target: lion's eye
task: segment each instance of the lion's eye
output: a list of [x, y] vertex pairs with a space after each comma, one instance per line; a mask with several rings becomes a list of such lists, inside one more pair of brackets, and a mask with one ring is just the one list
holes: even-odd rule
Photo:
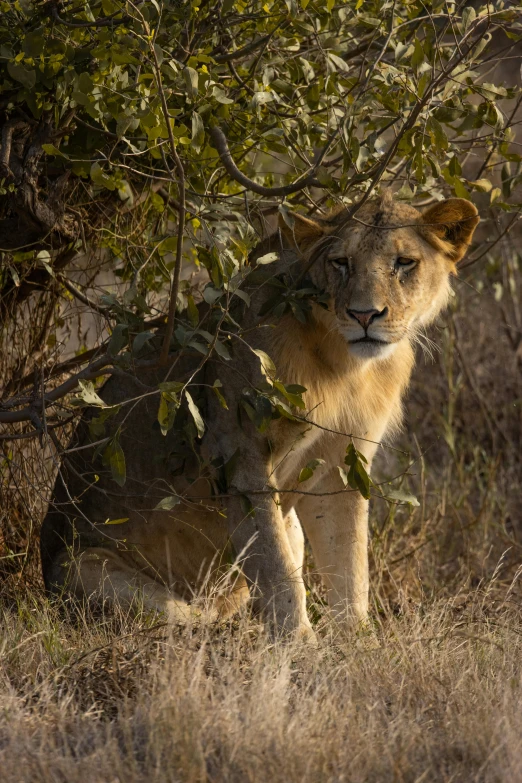
[[414, 259], [403, 257], [398, 257], [395, 262], [396, 268], [404, 270], [414, 269], [413, 268], [418, 262]]
[[337, 269], [339, 269], [346, 273], [347, 269], [347, 258], [345, 257], [340, 257], [336, 258], [330, 258], [329, 260], [332, 265]]

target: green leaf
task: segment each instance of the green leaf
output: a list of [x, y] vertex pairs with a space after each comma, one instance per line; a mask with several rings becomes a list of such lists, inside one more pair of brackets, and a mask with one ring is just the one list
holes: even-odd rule
[[[179, 407], [179, 402], [175, 396], [174, 392], [165, 390], [161, 393], [157, 419], [163, 436], [166, 436], [172, 427], [173, 426], [176, 414]], [[166, 385], [160, 383], [160, 387]]]
[[497, 85], [490, 83], [484, 82], [476, 85], [476, 90], [487, 99], [491, 101], [494, 101], [500, 97], [507, 97], [507, 90], [502, 86]]
[[102, 0], [102, 7], [105, 15], [109, 16], [116, 13], [121, 12], [121, 7], [118, 0]]
[[[286, 386], [279, 381], [274, 381], [273, 385], [291, 404], [300, 409], [305, 409], [306, 406], [301, 396], [302, 392], [291, 391], [292, 385]], [[301, 390], [306, 391], [305, 388], [298, 385], [293, 385], [293, 387]]]
[[301, 469], [298, 479], [298, 483], [302, 483], [312, 477], [317, 467], [326, 463], [324, 459], [317, 458], [310, 461], [305, 467]]
[[291, 410], [287, 404], [282, 402], [277, 402], [275, 406], [276, 411], [281, 415], [288, 419], [292, 421], [299, 421], [293, 414]]
[[199, 88], [199, 76], [196, 70], [188, 66], [183, 69], [183, 74], [188, 94], [192, 98], [197, 96]]
[[170, 510], [180, 503], [180, 498], [176, 495], [170, 495], [162, 499], [154, 508], [154, 510], [165, 510], [169, 511]]
[[227, 361], [233, 359], [228, 348], [223, 342], [217, 340], [214, 344], [214, 349], [219, 356]]
[[15, 267], [11, 265], [9, 265], [9, 271], [13, 282], [16, 287], [19, 287], [21, 282], [17, 271]]
[[279, 253], [275, 252], [271, 252], [266, 254], [265, 254], [257, 259], [255, 263], [258, 265], [263, 265], [270, 264], [280, 259]]
[[169, 418], [169, 408], [168, 401], [163, 394], [160, 397], [159, 409], [158, 410], [157, 419], [161, 429], [162, 434], [165, 436], [171, 427], [173, 422]]
[[220, 404], [223, 408], [228, 410], [228, 406], [226, 400], [220, 390], [222, 386], [221, 382], [218, 380], [216, 380], [213, 385], [212, 388]]
[[221, 104], [233, 104], [234, 102], [233, 100], [227, 97], [223, 89], [218, 86], [214, 86], [212, 92], [213, 97]]
[[301, 483], [307, 480], [312, 476], [314, 471], [311, 468], [307, 467], [303, 467], [299, 473], [298, 482]]
[[420, 65], [424, 62], [425, 56], [424, 50], [421, 42], [417, 37], [414, 43], [414, 51], [411, 57], [410, 62], [416, 73]]
[[407, 57], [411, 62], [411, 58], [414, 53], [414, 47], [409, 44], [403, 44], [399, 42], [396, 46], [395, 51], [395, 60], [399, 63], [403, 62]]
[[49, 155], [61, 157], [69, 161], [69, 156], [60, 151], [55, 145], [47, 143], [41, 145], [45, 153]]
[[129, 517], [123, 517], [125, 518], [111, 519], [106, 519], [104, 523], [106, 525], [117, 525], [122, 524], [128, 521], [129, 521]]
[[189, 410], [192, 416], [198, 432], [198, 436], [201, 437], [204, 435], [205, 430], [205, 426], [199, 410], [192, 397], [187, 390], [185, 393], [187, 400]]
[[101, 407], [103, 408], [107, 407], [105, 402], [99, 397], [94, 388], [93, 382], [80, 379], [78, 382], [80, 389], [75, 399], [75, 403], [84, 403], [91, 406]]
[[276, 368], [273, 362], [266, 352], [262, 350], [258, 349], [252, 349], [253, 353], [254, 353], [259, 357], [260, 361], [260, 368], [262, 373], [268, 381], [276, 377]]
[[383, 494], [385, 498], [391, 500], [396, 501], [399, 503], [406, 503], [414, 507], [419, 507], [420, 504], [417, 498], [413, 495], [402, 490], [394, 490], [392, 489]]
[[474, 8], [470, 6], [463, 9], [462, 16], [462, 27], [463, 33], [466, 33], [468, 29], [472, 23], [476, 18], [476, 12]]
[[40, 30], [36, 30], [32, 32], [28, 32], [25, 36], [23, 43], [23, 49], [26, 56], [34, 59], [38, 58], [42, 55], [45, 45], [45, 40], [40, 27]]
[[274, 412], [274, 407], [267, 396], [254, 390], [250, 390], [244, 394], [241, 403], [245, 411], [259, 432], [263, 433], [267, 430], [272, 420]]
[[338, 470], [342, 481], [345, 487], [348, 486], [348, 477], [346, 471], [340, 466], [338, 466]]
[[122, 447], [117, 439], [113, 439], [106, 448], [103, 455], [104, 464], [108, 464], [111, 470], [112, 476], [114, 480], [120, 487], [124, 486], [126, 479], [126, 467], [125, 456]]
[[345, 462], [349, 467], [347, 474], [347, 479], [348, 483], [352, 489], [358, 490], [365, 499], [369, 499], [370, 493], [371, 480], [364, 466], [368, 462], [363, 454], [356, 449], [352, 443], [348, 445], [346, 455]]
[[108, 353], [112, 356], [116, 356], [128, 343], [128, 326], [125, 324], [117, 324], [114, 328], [107, 349]]
[[101, 439], [105, 436], [105, 424], [107, 420], [113, 417], [121, 410], [119, 405], [108, 407], [106, 407], [101, 410], [97, 416], [91, 418], [89, 422], [89, 433], [92, 440]]
[[492, 189], [492, 184], [490, 180], [484, 178], [478, 179], [480, 180], [469, 181], [469, 185], [473, 186], [473, 187], [482, 192], [490, 192]]
[[28, 69], [19, 63], [13, 63], [9, 62], [7, 65], [7, 71], [12, 78], [22, 84], [26, 90], [31, 90], [35, 87], [36, 81], [36, 71], [32, 69]]
[[166, 382], [162, 382], [158, 384], [158, 388], [163, 392], [172, 393], [176, 393], [180, 391], [184, 386], [184, 382], [174, 381], [168, 381]]
[[458, 198], [461, 198], [469, 200], [471, 195], [464, 185], [461, 179], [455, 176], [453, 185], [455, 194]]
[[252, 105], [254, 108], [272, 102], [274, 99], [274, 95], [272, 91], [259, 91], [255, 92], [252, 98]]
[[187, 295], [187, 312], [192, 326], [197, 327], [199, 320], [199, 312], [194, 300], [192, 294]]
[[94, 85], [93, 81], [91, 77], [88, 73], [84, 71], [80, 75], [78, 79], [78, 86], [80, 91], [88, 96], [92, 92]]
[[45, 250], [37, 252], [37, 258], [44, 267], [50, 276], [51, 275], [55, 279], [55, 273], [52, 267], [49, 263], [51, 259], [49, 251]]
[[441, 125], [436, 118], [432, 116], [429, 119], [427, 127], [433, 134], [433, 138], [437, 149], [444, 150], [448, 149], [448, 140], [446, 135]]
[[117, 188], [113, 178], [105, 173], [98, 162], [94, 162], [91, 167], [90, 172], [90, 177], [94, 183], [111, 191], [113, 191]]
[[133, 341], [132, 350], [132, 355], [137, 356], [146, 344], [148, 342], [155, 336], [152, 332], [145, 331], [137, 334]]
[[365, 456], [355, 448], [353, 444], [349, 444], [346, 451], [345, 463], [349, 465], [356, 464], [357, 461], [361, 461], [365, 464], [367, 464], [367, 460]]
[[192, 112], [192, 135], [191, 144], [195, 151], [199, 153], [204, 143], [205, 137], [205, 132], [203, 120], [198, 112]]

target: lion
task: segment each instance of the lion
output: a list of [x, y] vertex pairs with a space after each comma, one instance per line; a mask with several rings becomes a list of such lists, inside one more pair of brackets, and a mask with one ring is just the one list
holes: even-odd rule
[[[274, 235], [260, 244], [251, 256], [241, 295], [232, 296], [229, 314], [219, 304], [200, 308], [200, 323], [219, 314], [223, 347], [206, 361], [185, 347], [166, 370], [146, 367], [134, 373], [120, 371], [106, 382], [100, 394], [120, 439], [127, 466], [126, 485], [119, 487], [98, 453], [107, 442], [96, 435], [100, 409], [87, 411], [66, 454], [42, 530], [40, 547], [46, 588], [79, 599], [132, 605], [138, 595], [144, 607], [164, 612], [170, 621], [182, 623], [195, 616], [215, 620], [229, 616], [249, 601], [276, 632], [313, 638], [303, 578], [304, 533], [325, 587], [330, 613], [350, 631], [366, 620], [368, 611], [368, 499], [343, 481], [340, 470], [350, 442], [369, 471], [377, 446], [398, 430], [402, 416], [402, 402], [414, 364], [414, 346], [420, 331], [432, 322], [449, 301], [451, 277], [469, 245], [479, 220], [476, 207], [465, 199], [449, 198], [422, 211], [395, 200], [389, 191], [368, 201], [350, 218], [345, 207], [322, 219], [289, 212]], [[158, 427], [159, 382], [164, 396], [178, 402], [171, 429]], [[309, 308], [303, 319], [287, 293], [296, 289]], [[274, 405], [268, 398], [278, 387], [286, 392], [286, 404]], [[308, 465], [307, 481], [298, 482], [302, 468]], [[197, 597], [208, 596], [204, 609]]]

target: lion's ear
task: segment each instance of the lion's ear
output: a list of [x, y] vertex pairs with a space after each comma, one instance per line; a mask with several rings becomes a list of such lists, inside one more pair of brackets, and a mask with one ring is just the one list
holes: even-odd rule
[[423, 236], [439, 250], [443, 251], [455, 262], [459, 261], [464, 255], [472, 239], [474, 231], [480, 221], [477, 208], [468, 200], [459, 198], [451, 198], [440, 202], [429, 208], [423, 213], [421, 226]]
[[327, 221], [312, 219], [295, 212], [285, 212], [285, 215], [279, 214], [279, 227], [282, 233], [291, 244], [296, 246], [299, 250], [304, 251], [320, 239], [327, 231]]

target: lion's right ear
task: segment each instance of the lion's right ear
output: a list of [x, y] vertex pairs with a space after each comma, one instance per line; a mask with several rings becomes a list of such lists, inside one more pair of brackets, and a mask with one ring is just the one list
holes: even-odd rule
[[325, 221], [312, 219], [295, 212], [285, 211], [285, 214], [279, 214], [279, 227], [282, 233], [289, 242], [303, 252], [318, 241], [323, 236], [327, 233], [328, 225]]
[[431, 244], [446, 253], [453, 262], [458, 262], [464, 255], [472, 239], [474, 231], [480, 221], [477, 208], [468, 200], [460, 198], [450, 198], [436, 204], [425, 211], [422, 215], [422, 232]]

